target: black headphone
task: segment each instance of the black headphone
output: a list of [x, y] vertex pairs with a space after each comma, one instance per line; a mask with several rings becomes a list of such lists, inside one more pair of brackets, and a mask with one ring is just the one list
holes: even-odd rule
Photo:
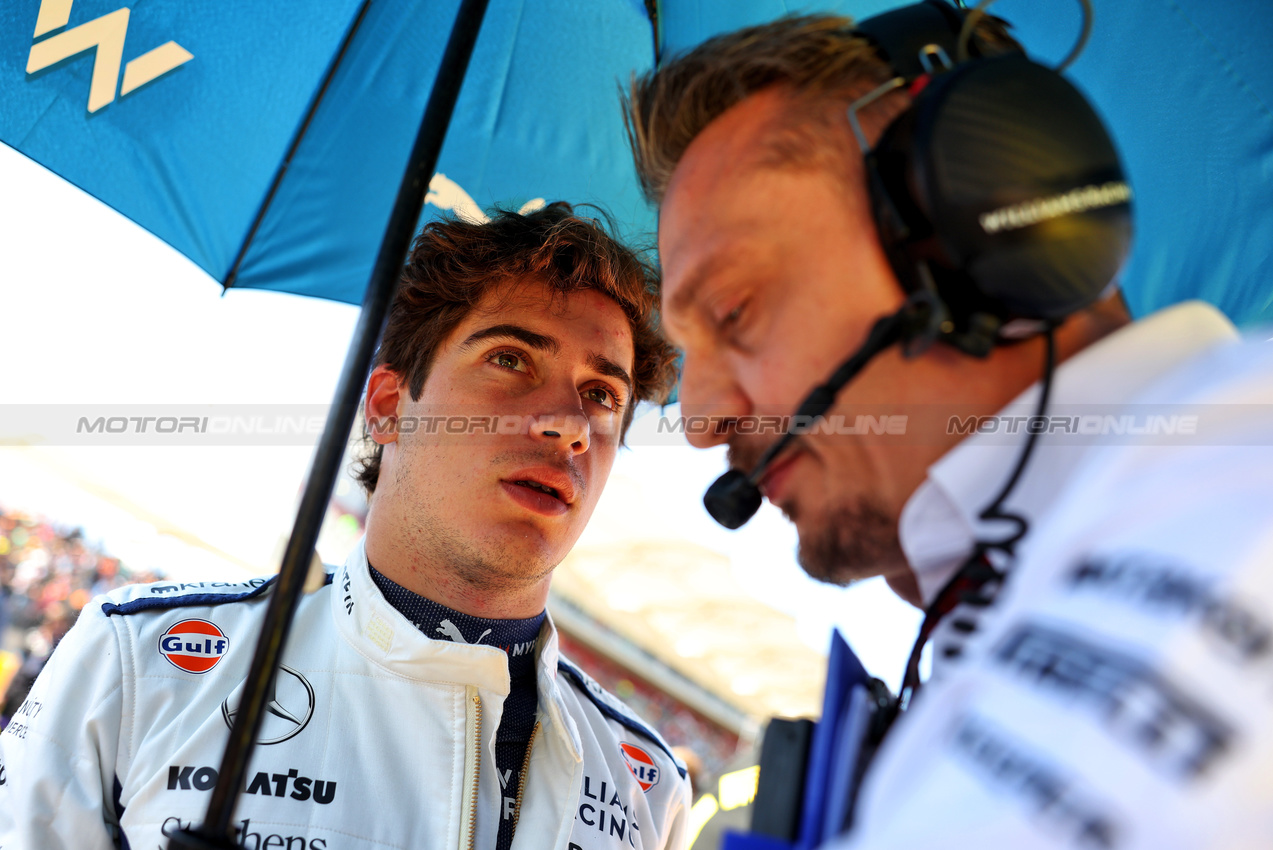
[[971, 14], [940, 0], [928, 0], [862, 21], [855, 31], [870, 40], [895, 71], [895, 78], [850, 106], [850, 122], [866, 151], [856, 112], [895, 88], [909, 87], [912, 105], [889, 125], [875, 146], [865, 154], [866, 175], [880, 240], [899, 280], [907, 291], [932, 293], [946, 313], [938, 319], [937, 338], [971, 354], [984, 356], [1000, 337], [1002, 326], [1016, 319], [1055, 322], [1096, 301], [1122, 265], [1131, 242], [1130, 193], [1115, 148], [1099, 117], [1080, 92], [1055, 70], [1032, 61], [1019, 51], [983, 58], [978, 40], [972, 37]]
[[[893, 70], [895, 77], [849, 105], [849, 121], [861, 148], [878, 235], [895, 274], [910, 297], [902, 309], [877, 321], [862, 346], [802, 402], [791, 421], [810, 422], [829, 411], [838, 392], [878, 353], [899, 342], [910, 356], [939, 340], [973, 356], [986, 356], [996, 344], [1048, 330], [1048, 364], [1042, 398], [1046, 400], [1053, 353], [1050, 329], [1066, 317], [1096, 301], [1122, 266], [1131, 242], [1131, 196], [1114, 145], [1095, 111], [1059, 71], [1034, 62], [1018, 51], [984, 58], [972, 27], [990, 0], [967, 12], [940, 0], [927, 0], [861, 21], [854, 32], [870, 40]], [[795, 426], [768, 448], [750, 473], [734, 468], [720, 477], [703, 497], [708, 512], [726, 528], [740, 528], [761, 506], [759, 483], [772, 461], [801, 433]], [[888, 126], [874, 147], [868, 146], [857, 113], [901, 87], [910, 91], [911, 105]], [[991, 508], [998, 511], [1029, 455], [1032, 437], [1008, 486]], [[1084, 0], [1085, 33], [1063, 67], [1081, 51], [1090, 21], [1090, 4]]]

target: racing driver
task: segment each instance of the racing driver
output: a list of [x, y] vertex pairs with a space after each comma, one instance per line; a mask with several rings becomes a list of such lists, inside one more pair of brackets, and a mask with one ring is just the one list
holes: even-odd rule
[[[374, 448], [358, 471], [370, 494], [366, 536], [322, 589], [306, 596], [298, 609], [235, 815], [237, 846], [251, 850], [370, 850], [374, 848], [681, 848], [686, 843], [689, 789], [684, 770], [660, 737], [559, 654], [556, 630], [544, 611], [551, 575], [578, 538], [596, 505], [638, 400], [663, 398], [673, 379], [673, 353], [655, 332], [656, 300], [650, 269], [593, 222], [557, 203], [527, 215], [500, 212], [488, 223], [434, 222], [414, 244], [366, 392], [367, 433]], [[243, 584], [143, 585], [124, 588], [90, 602], [0, 739], [0, 846], [7, 850], [154, 848], [202, 822], [272, 584], [257, 578]]]

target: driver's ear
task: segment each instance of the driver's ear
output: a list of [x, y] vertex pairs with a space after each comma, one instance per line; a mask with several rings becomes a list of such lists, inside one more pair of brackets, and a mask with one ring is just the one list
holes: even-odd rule
[[395, 442], [398, 436], [397, 425], [400, 404], [408, 395], [405, 383], [396, 372], [384, 364], [376, 367], [368, 378], [364, 413], [369, 434], [376, 443], [383, 444]]

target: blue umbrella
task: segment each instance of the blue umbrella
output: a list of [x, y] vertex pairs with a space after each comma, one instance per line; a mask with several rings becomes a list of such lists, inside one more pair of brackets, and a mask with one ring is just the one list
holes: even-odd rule
[[[0, 10], [0, 138], [150, 230], [227, 286], [265, 288], [360, 303], [460, 0], [339, 0], [207, 4], [154, 0], [129, 11], [117, 0], [21, 0]], [[616, 105], [616, 81], [651, 64], [654, 42], [645, 6], [635, 0], [563, 2], [496, 0], [477, 46], [430, 198], [430, 210], [476, 211], [471, 197], [520, 205], [546, 196], [603, 202], [621, 217], [648, 218], [621, 152], [622, 128]]]
[[[0, 138], [151, 230], [227, 286], [265, 288], [359, 303], [459, 0], [325, 0], [320, 15], [306, 2], [192, 4], [175, 0], [152, 0], [127, 13], [119, 0], [19, 0], [0, 9]], [[1267, 212], [1273, 153], [1273, 81], [1266, 45], [1273, 41], [1273, 9], [1263, 0], [1095, 0], [1095, 27], [1070, 75], [1098, 106], [1121, 145], [1136, 194], [1136, 245], [1122, 284], [1136, 315], [1192, 296], [1209, 299], [1241, 325], [1273, 320], [1273, 219]], [[628, 237], [648, 238], [654, 215], [641, 201], [627, 159], [615, 92], [631, 75], [716, 33], [794, 12], [828, 10], [861, 18], [901, 3], [892, 0], [493, 0], [424, 211], [473, 213], [496, 202], [517, 208], [559, 198], [599, 203], [613, 214]], [[1079, 5], [1071, 0], [1001, 0], [994, 6], [1038, 58], [1060, 60], [1081, 29]]]
[[[531, 209], [553, 198], [597, 202], [612, 212], [627, 237], [648, 237], [655, 224], [635, 185], [624, 144], [615, 91], [631, 74], [719, 32], [794, 12], [829, 10], [861, 18], [900, 4], [891, 0], [495, 0], [473, 48], [485, 0], [325, 0], [320, 14], [310, 2], [192, 4], [178, 0], [152, 0], [129, 9], [119, 0], [11, 0], [0, 12], [0, 140], [62, 175], [165, 240], [226, 286], [272, 289], [366, 304], [288, 551], [243, 704], [268, 684], [304, 573], [397, 270], [421, 211], [476, 216], [493, 201]], [[1267, 188], [1273, 169], [1273, 84], [1266, 47], [1273, 39], [1273, 13], [1263, 0], [1098, 0], [1091, 43], [1070, 70], [1119, 139], [1136, 193], [1137, 243], [1121, 283], [1137, 314], [1192, 296], [1211, 300], [1241, 324], [1273, 320], [1273, 227]], [[1060, 0], [1002, 0], [996, 7], [1038, 59], [1060, 59], [1080, 32], [1079, 6]], [[225, 836], [261, 712], [240, 711], [210, 810], [208, 836]], [[467, 65], [469, 69], [443, 146], [450, 109]]]

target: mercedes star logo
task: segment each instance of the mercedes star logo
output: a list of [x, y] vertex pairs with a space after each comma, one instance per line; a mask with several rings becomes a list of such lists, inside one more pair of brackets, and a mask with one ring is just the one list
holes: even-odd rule
[[[266, 715], [262, 721], [261, 736], [256, 742], [261, 745], [277, 744], [290, 739], [300, 733], [310, 721], [315, 707], [315, 692], [312, 686], [300, 672], [281, 664], [272, 682], [266, 704]], [[232, 727], [243, 685], [241, 684], [222, 704], [222, 715], [228, 727]], [[231, 699], [235, 707], [231, 708]]]

